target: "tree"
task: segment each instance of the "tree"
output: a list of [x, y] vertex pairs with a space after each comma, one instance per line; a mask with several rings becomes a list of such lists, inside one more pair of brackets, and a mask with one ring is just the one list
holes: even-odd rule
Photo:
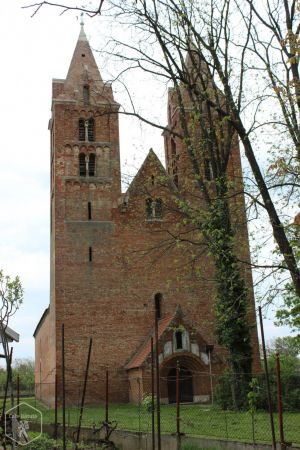
[[[9, 276], [5, 276], [2, 270], [0, 270], [0, 298], [1, 302], [0, 311], [0, 334], [2, 347], [6, 365], [6, 392], [10, 393], [11, 400], [13, 405], [12, 371], [11, 364], [12, 366], [12, 354], [9, 346], [9, 342], [6, 334], [6, 330], [10, 319], [16, 313], [23, 301], [23, 289], [19, 277], [12, 278]], [[5, 400], [3, 403], [3, 415], [5, 411]]]
[[13, 382], [16, 387], [17, 377], [19, 377], [20, 389], [32, 393], [34, 390], [34, 386], [35, 382], [34, 375], [34, 371], [35, 367], [34, 360], [29, 358], [23, 358], [19, 359], [16, 359], [13, 364]]
[[[295, 20], [296, 1], [290, 6], [285, 2], [285, 9], [291, 11], [284, 21], [279, 8], [276, 23], [269, 27], [252, 0], [240, 2], [232, 0], [169, 0], [147, 0], [127, 1], [109, 0], [103, 4], [108, 6], [108, 11], [120, 28], [124, 24], [135, 29], [137, 38], [131, 42], [120, 42], [117, 37], [111, 39], [112, 46], [109, 52], [119, 58], [127, 66], [123, 73], [129, 70], [143, 71], [161, 78], [173, 91], [180, 113], [180, 130], [168, 129], [137, 112], [130, 96], [131, 109], [127, 108], [121, 113], [132, 115], [165, 131], [184, 143], [192, 169], [194, 184], [193, 197], [201, 200], [196, 208], [188, 196], [177, 196], [177, 205], [184, 223], [192, 233], [187, 240], [186, 230], [172, 236], [176, 242], [188, 241], [200, 247], [206, 242], [215, 264], [217, 285], [216, 307], [219, 341], [229, 349], [233, 369], [246, 373], [251, 362], [251, 350], [249, 344], [249, 330], [246, 319], [245, 286], [240, 270], [239, 257], [234, 245], [235, 230], [229, 212], [231, 205], [230, 199], [236, 193], [238, 182], [233, 188], [227, 175], [228, 163], [231, 153], [232, 144], [238, 135], [243, 145], [252, 173], [257, 192], [247, 192], [260, 214], [262, 210], [268, 215], [274, 238], [279, 250], [280, 260], [270, 264], [271, 271], [279, 269], [289, 273], [293, 288], [298, 298], [300, 294], [300, 276], [294, 243], [289, 237], [281, 212], [281, 200], [287, 193], [288, 182], [280, 183], [285, 189], [282, 196], [277, 189], [278, 175], [266, 176], [259, 163], [259, 148], [256, 144], [255, 131], [274, 124], [273, 117], [261, 120], [260, 110], [265, 102], [278, 100], [283, 121], [276, 120], [276, 126], [284, 125], [289, 129], [291, 137], [297, 136], [298, 126], [293, 105], [297, 99], [298, 85], [285, 84], [287, 95], [278, 87], [278, 76], [270, 60], [273, 48], [260, 38], [259, 27], [267, 27], [272, 39], [278, 36], [277, 22], [291, 29], [289, 19]], [[216, 192], [212, 190], [204, 180], [202, 163], [207, 154], [210, 159]], [[297, 64], [293, 54], [285, 69], [288, 75], [290, 63], [294, 74]], [[274, 167], [287, 165], [286, 154], [280, 161], [277, 157], [273, 163]], [[261, 59], [260, 44], [271, 53]], [[265, 2], [269, 9], [267, 19], [272, 21], [273, 17], [270, 2]], [[89, 9], [88, 14], [93, 16], [100, 13], [98, 6], [94, 9]], [[258, 82], [249, 89], [248, 84], [254, 75]], [[285, 51], [294, 38], [290, 37], [282, 47]], [[47, 2], [35, 4], [35, 11]], [[266, 63], [264, 70], [258, 65], [258, 61]], [[270, 82], [264, 78], [267, 72]], [[238, 340], [239, 332], [244, 337]], [[116, 73], [116, 78], [120, 79], [121, 75]], [[275, 78], [277, 85], [271, 84]], [[239, 189], [244, 190], [240, 182]], [[297, 30], [292, 34], [297, 37]], [[293, 183], [294, 190], [298, 187]]]
[[[249, 30], [251, 39], [249, 49], [256, 57], [258, 67], [265, 75], [265, 86], [276, 108], [273, 113], [269, 113], [268, 124], [272, 127], [276, 126], [280, 146], [275, 146], [271, 158], [271, 163], [268, 176], [266, 176], [267, 185], [270, 192], [276, 192], [277, 202], [277, 211], [279, 202], [294, 211], [293, 204], [299, 207], [299, 186], [300, 134], [299, 126], [300, 114], [299, 42], [299, 22], [300, 4], [298, 0], [288, 1], [273, 0], [261, 3], [255, 0], [247, 0], [251, 13], [248, 17], [241, 11], [246, 28]], [[269, 299], [272, 300], [272, 295], [278, 296], [278, 292], [282, 293], [284, 305], [278, 309], [276, 316], [279, 324], [285, 324], [290, 326], [295, 330], [300, 330], [300, 302], [299, 291], [294, 279], [285, 281], [285, 268], [280, 270], [279, 279], [280, 287], [276, 286]], [[298, 215], [293, 222], [289, 217], [283, 218], [282, 224], [288, 241], [293, 252], [294, 260], [299, 268], [299, 226]]]
[[[248, 192], [260, 213], [265, 212], [269, 219], [275, 241], [278, 247], [281, 260], [269, 265], [271, 271], [281, 269], [289, 273], [296, 301], [300, 295], [300, 273], [293, 240], [289, 238], [285, 216], [281, 210], [283, 201], [297, 194], [299, 186], [299, 124], [299, 2], [295, 0], [291, 1], [224, 0], [220, 2], [213, 0], [193, 0], [164, 2], [163, 0], [106, 1], [93, 8], [61, 6], [64, 10], [73, 9], [85, 11], [91, 16], [107, 12], [103, 9], [105, 5], [119, 27], [131, 25], [137, 29], [140, 41], [125, 43], [113, 38], [114, 54], [127, 63], [131, 70], [143, 70], [161, 77], [165, 82], [174, 81], [174, 74], [178, 83], [188, 82], [181, 66], [184, 53], [188, 52], [187, 39], [191, 40], [197, 53], [209, 70], [224, 95], [225, 102], [219, 104], [215, 89], [200, 93], [195, 86], [190, 86], [192, 92], [204, 101], [235, 129], [243, 145], [253, 175], [257, 194]], [[259, 163], [261, 142], [257, 138], [258, 131], [265, 131], [276, 126], [278, 148], [274, 149], [275, 154], [268, 173]], [[133, 110], [127, 110], [123, 113], [136, 115], [149, 123], [151, 118], [142, 117]], [[35, 4], [34, 13], [42, 6], [50, 3], [40, 2]], [[265, 102], [269, 109], [266, 116], [263, 112]], [[149, 48], [158, 50], [155, 55]], [[147, 39], [152, 39], [151, 45], [147, 44]], [[290, 310], [288, 301], [286, 311]]]

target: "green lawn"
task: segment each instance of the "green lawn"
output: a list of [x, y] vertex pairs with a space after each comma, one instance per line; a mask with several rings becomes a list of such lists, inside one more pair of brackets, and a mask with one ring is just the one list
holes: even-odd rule
[[[249, 412], [239, 412], [225, 411], [198, 405], [181, 405], [180, 421], [181, 425], [181, 432], [191, 436], [204, 436], [223, 439], [253, 441], [252, 418]], [[134, 431], [151, 432], [151, 416], [143, 406], [127, 405], [109, 405], [109, 420], [117, 420], [119, 429]], [[285, 440], [300, 445], [300, 413], [284, 413], [284, 420]], [[256, 442], [271, 442], [269, 414], [262, 412], [256, 412], [254, 419], [254, 433]], [[174, 433], [176, 429], [176, 405], [162, 405], [161, 410], [161, 428], [163, 433]], [[82, 426], [91, 426], [94, 422], [98, 423], [104, 419], [105, 413], [103, 404], [98, 406], [90, 406], [84, 409]], [[48, 408], [40, 402], [32, 398], [23, 400], [42, 411], [44, 423], [54, 423], [54, 410]], [[75, 408], [67, 408], [66, 419], [68, 425], [77, 425], [78, 421], [79, 409]], [[279, 441], [277, 413], [274, 417], [277, 438]], [[58, 412], [58, 421], [62, 421], [61, 408]]]

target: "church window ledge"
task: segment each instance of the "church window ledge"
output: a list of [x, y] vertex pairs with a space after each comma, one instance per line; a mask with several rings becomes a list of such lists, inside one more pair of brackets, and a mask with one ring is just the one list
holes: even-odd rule
[[87, 140], [81, 141], [80, 142], [78, 138], [77, 140], [70, 140], [66, 141], [64, 145], [74, 146], [78, 146], [78, 141], [79, 141], [79, 145], [81, 146], [89, 144], [89, 147], [93, 147], [93, 148], [97, 146], [102, 147], [107, 147], [111, 148], [112, 146], [111, 142], [98, 140], [90, 141]]
[[99, 176], [82, 176], [79, 175], [75, 176], [63, 176], [62, 179], [63, 180], [66, 182], [72, 182], [89, 183], [100, 183], [98, 184], [106, 183], [110, 183], [112, 182], [112, 178], [111, 177]]
[[163, 222], [165, 221], [161, 218], [149, 218], [151, 219], [146, 219], [145, 222], [148, 223], [156, 223]]

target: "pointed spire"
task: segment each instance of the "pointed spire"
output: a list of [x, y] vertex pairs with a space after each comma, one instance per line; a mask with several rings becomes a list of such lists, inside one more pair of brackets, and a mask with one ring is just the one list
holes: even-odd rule
[[87, 38], [84, 30], [84, 26], [83, 17], [81, 17], [80, 27], [81, 26], [80, 32], [68, 72], [66, 81], [68, 85], [73, 85], [74, 88], [78, 88], [78, 85], [83, 82], [88, 82], [89, 80], [94, 83], [98, 84], [100, 83], [103, 87], [103, 82], [98, 68]]
[[85, 41], [87, 41], [87, 38], [84, 30], [84, 26], [83, 13], [81, 13], [81, 20], [80, 25], [81, 27], [79, 36], [78, 40]]

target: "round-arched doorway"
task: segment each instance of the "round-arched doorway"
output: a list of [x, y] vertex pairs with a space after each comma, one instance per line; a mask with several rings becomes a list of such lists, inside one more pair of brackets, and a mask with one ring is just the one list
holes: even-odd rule
[[[192, 372], [185, 367], [181, 366], [179, 368], [179, 385], [180, 401], [181, 403], [186, 402], [193, 402], [193, 379]], [[176, 403], [176, 368], [171, 368], [168, 372], [167, 378], [168, 398], [169, 403]]]

